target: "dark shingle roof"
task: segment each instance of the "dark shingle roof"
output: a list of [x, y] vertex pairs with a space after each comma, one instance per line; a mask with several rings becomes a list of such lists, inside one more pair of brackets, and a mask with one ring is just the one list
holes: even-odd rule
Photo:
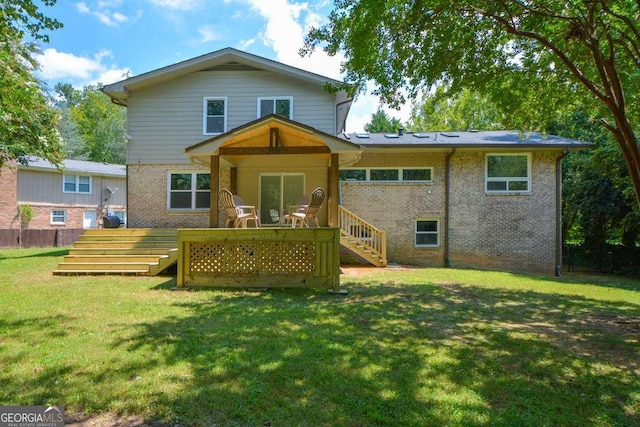
[[586, 148], [592, 145], [586, 142], [550, 135], [543, 136], [539, 133], [522, 133], [514, 131], [467, 131], [465, 132], [406, 132], [402, 135], [394, 134], [354, 133], [340, 136], [352, 142], [367, 147], [395, 147], [399, 148], [416, 147], [426, 148], [431, 147], [475, 147], [479, 148], [494, 147], [513, 148], [517, 147], [526, 148]]
[[[119, 164], [112, 164], [88, 161], [83, 160], [65, 159], [60, 167], [61, 170], [71, 172], [76, 172], [97, 175], [119, 176], [126, 177], [126, 166]], [[55, 170], [59, 169], [57, 167], [48, 161], [38, 157], [31, 156], [27, 158], [28, 164], [22, 167], [26, 169], [32, 168], [34, 169]]]

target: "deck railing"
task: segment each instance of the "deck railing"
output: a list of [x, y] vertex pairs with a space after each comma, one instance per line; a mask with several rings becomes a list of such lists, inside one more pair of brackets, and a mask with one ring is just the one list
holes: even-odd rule
[[178, 286], [263, 287], [312, 287], [339, 290], [340, 257], [339, 250], [339, 228], [264, 228], [232, 229], [222, 228], [220, 229], [178, 229]]
[[367, 253], [374, 257], [378, 257], [385, 266], [386, 264], [386, 232], [377, 228], [358, 216], [348, 210], [342, 206], [338, 206], [339, 224], [341, 236], [349, 240], [350, 244], [355, 247], [360, 248], [362, 253]]

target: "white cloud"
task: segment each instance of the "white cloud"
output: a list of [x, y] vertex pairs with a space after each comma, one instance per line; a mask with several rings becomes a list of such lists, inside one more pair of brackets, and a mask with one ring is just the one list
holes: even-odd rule
[[37, 58], [40, 65], [39, 76], [44, 80], [56, 83], [61, 81], [70, 82], [75, 86], [81, 87], [85, 85], [98, 83], [98, 82], [106, 84], [121, 80], [125, 74], [130, 72], [127, 68], [119, 68], [112, 64], [105, 64], [106, 60], [112, 59], [111, 52], [104, 50], [99, 52], [92, 58], [88, 57], [78, 56], [68, 53], [58, 51], [52, 48], [48, 48]]
[[150, 3], [157, 6], [174, 10], [192, 10], [201, 7], [203, 3], [202, 0], [149, 0]]
[[221, 37], [220, 36], [212, 25], [206, 25], [198, 28], [198, 32], [200, 36], [198, 43], [205, 43], [217, 40]]
[[252, 38], [245, 40], [241, 40], [237, 45], [237, 49], [244, 51], [246, 50], [257, 41], [257, 38]]
[[[98, 1], [94, 10], [87, 3], [83, 2], [76, 3], [76, 9], [81, 14], [86, 14], [95, 16], [100, 22], [110, 27], [117, 27], [121, 24], [129, 20], [129, 17], [118, 11], [112, 11], [112, 8], [119, 7], [123, 3], [119, 0], [114, 0], [110, 1]], [[137, 17], [142, 13], [139, 10]]]

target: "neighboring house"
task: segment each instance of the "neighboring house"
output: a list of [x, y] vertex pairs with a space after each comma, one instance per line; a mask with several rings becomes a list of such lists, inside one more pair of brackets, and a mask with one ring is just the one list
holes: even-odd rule
[[0, 229], [17, 229], [21, 226], [18, 214], [20, 205], [30, 206], [33, 215], [30, 221], [22, 226], [29, 229], [71, 229], [94, 228], [101, 226], [103, 216], [109, 214], [119, 216], [124, 222], [126, 218], [126, 166], [78, 160], [64, 160], [59, 169], [48, 161], [35, 157], [29, 157], [26, 165], [13, 163], [8, 165], [0, 171], [0, 183], [3, 189], [3, 196], [0, 202]]
[[[421, 265], [474, 267], [552, 273], [560, 270], [561, 159], [568, 150], [586, 148], [588, 144], [560, 138], [502, 132], [359, 134], [345, 134], [345, 123], [351, 102], [345, 92], [327, 92], [326, 85], [340, 82], [234, 49], [228, 48], [105, 86], [102, 90], [117, 103], [128, 107], [127, 168], [129, 190], [128, 217], [130, 227], [224, 227], [225, 215], [218, 207], [218, 190], [226, 187], [259, 209], [263, 225], [276, 225], [278, 214], [320, 185], [328, 195], [319, 215], [321, 225], [340, 226], [344, 208], [386, 232], [387, 258], [391, 261]], [[357, 231], [364, 242], [372, 237]]]

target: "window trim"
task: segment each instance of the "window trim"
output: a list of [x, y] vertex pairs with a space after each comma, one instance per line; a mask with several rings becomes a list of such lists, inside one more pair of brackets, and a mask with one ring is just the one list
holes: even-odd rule
[[[286, 119], [293, 120], [293, 112], [294, 108], [293, 101], [293, 96], [266, 96], [262, 97], [257, 97], [257, 118], [259, 119], [263, 117], [261, 113], [261, 101], [266, 100], [274, 100], [274, 105], [276, 100], [287, 100], [290, 102], [290, 106], [289, 117]], [[274, 113], [275, 111], [275, 105], [274, 106]]]
[[[433, 183], [433, 167], [405, 167], [401, 168], [381, 167], [370, 167], [366, 168], [341, 168], [340, 171], [353, 170], [365, 170], [365, 180], [340, 180], [340, 182], [346, 182], [351, 183], [358, 182], [381, 183]], [[430, 170], [431, 180], [407, 180], [403, 179], [404, 170]], [[398, 180], [371, 180], [371, 170], [394, 170], [398, 171]]]
[[[416, 248], [439, 248], [441, 241], [441, 233], [440, 220], [437, 218], [431, 218], [428, 217], [424, 218], [419, 218], [415, 220], [414, 225], [414, 244]], [[431, 235], [436, 234], [437, 243], [434, 245], [417, 244], [417, 238], [419, 234], [427, 234]], [[418, 232], [418, 222], [424, 222], [427, 221], [436, 222], [436, 232]]]
[[[219, 135], [225, 133], [227, 130], [228, 104], [227, 97], [219, 96], [208, 96], [203, 98], [203, 126], [202, 130], [204, 135]], [[224, 100], [223, 132], [207, 132], [207, 118], [209, 117], [207, 114], [207, 107], [208, 101], [213, 100]], [[213, 117], [219, 117], [217, 116], [210, 116]]]
[[[167, 172], [166, 181], [166, 209], [170, 212], [205, 212], [210, 210], [210, 207], [204, 208], [196, 208], [196, 196], [198, 192], [205, 192], [205, 190], [198, 190], [193, 186], [197, 181], [196, 175], [201, 174], [210, 174], [210, 172], [202, 170], [171, 170]], [[171, 176], [174, 174], [191, 174], [191, 188], [189, 191], [191, 194], [191, 208], [171, 208]], [[186, 193], [186, 190], [175, 190], [178, 192]], [[210, 193], [211, 189], [207, 191]]]
[[[92, 194], [92, 176], [87, 174], [79, 174], [63, 173], [62, 182], [62, 192], [66, 194]], [[86, 192], [80, 190], [80, 177], [85, 177], [89, 178], [89, 190]], [[65, 186], [67, 177], [71, 177], [74, 176], [74, 190], [72, 191], [66, 190]]]
[[[67, 219], [67, 211], [64, 209], [52, 209], [50, 212], [50, 225], [66, 225]], [[54, 212], [62, 212], [62, 217], [63, 217], [62, 221], [54, 221]]]
[[[493, 153], [486, 153], [485, 158], [485, 178], [484, 176], [485, 184], [484, 189], [486, 194], [527, 194], [532, 192], [532, 155], [530, 152], [522, 153]], [[489, 173], [488, 169], [489, 165], [489, 156], [500, 156], [504, 157], [509, 156], [513, 156], [526, 157], [527, 161], [527, 177], [489, 177]], [[527, 190], [508, 190], [510, 180], [511, 181], [526, 181], [527, 185]], [[490, 190], [488, 187], [489, 182], [506, 182], [506, 190]]]

